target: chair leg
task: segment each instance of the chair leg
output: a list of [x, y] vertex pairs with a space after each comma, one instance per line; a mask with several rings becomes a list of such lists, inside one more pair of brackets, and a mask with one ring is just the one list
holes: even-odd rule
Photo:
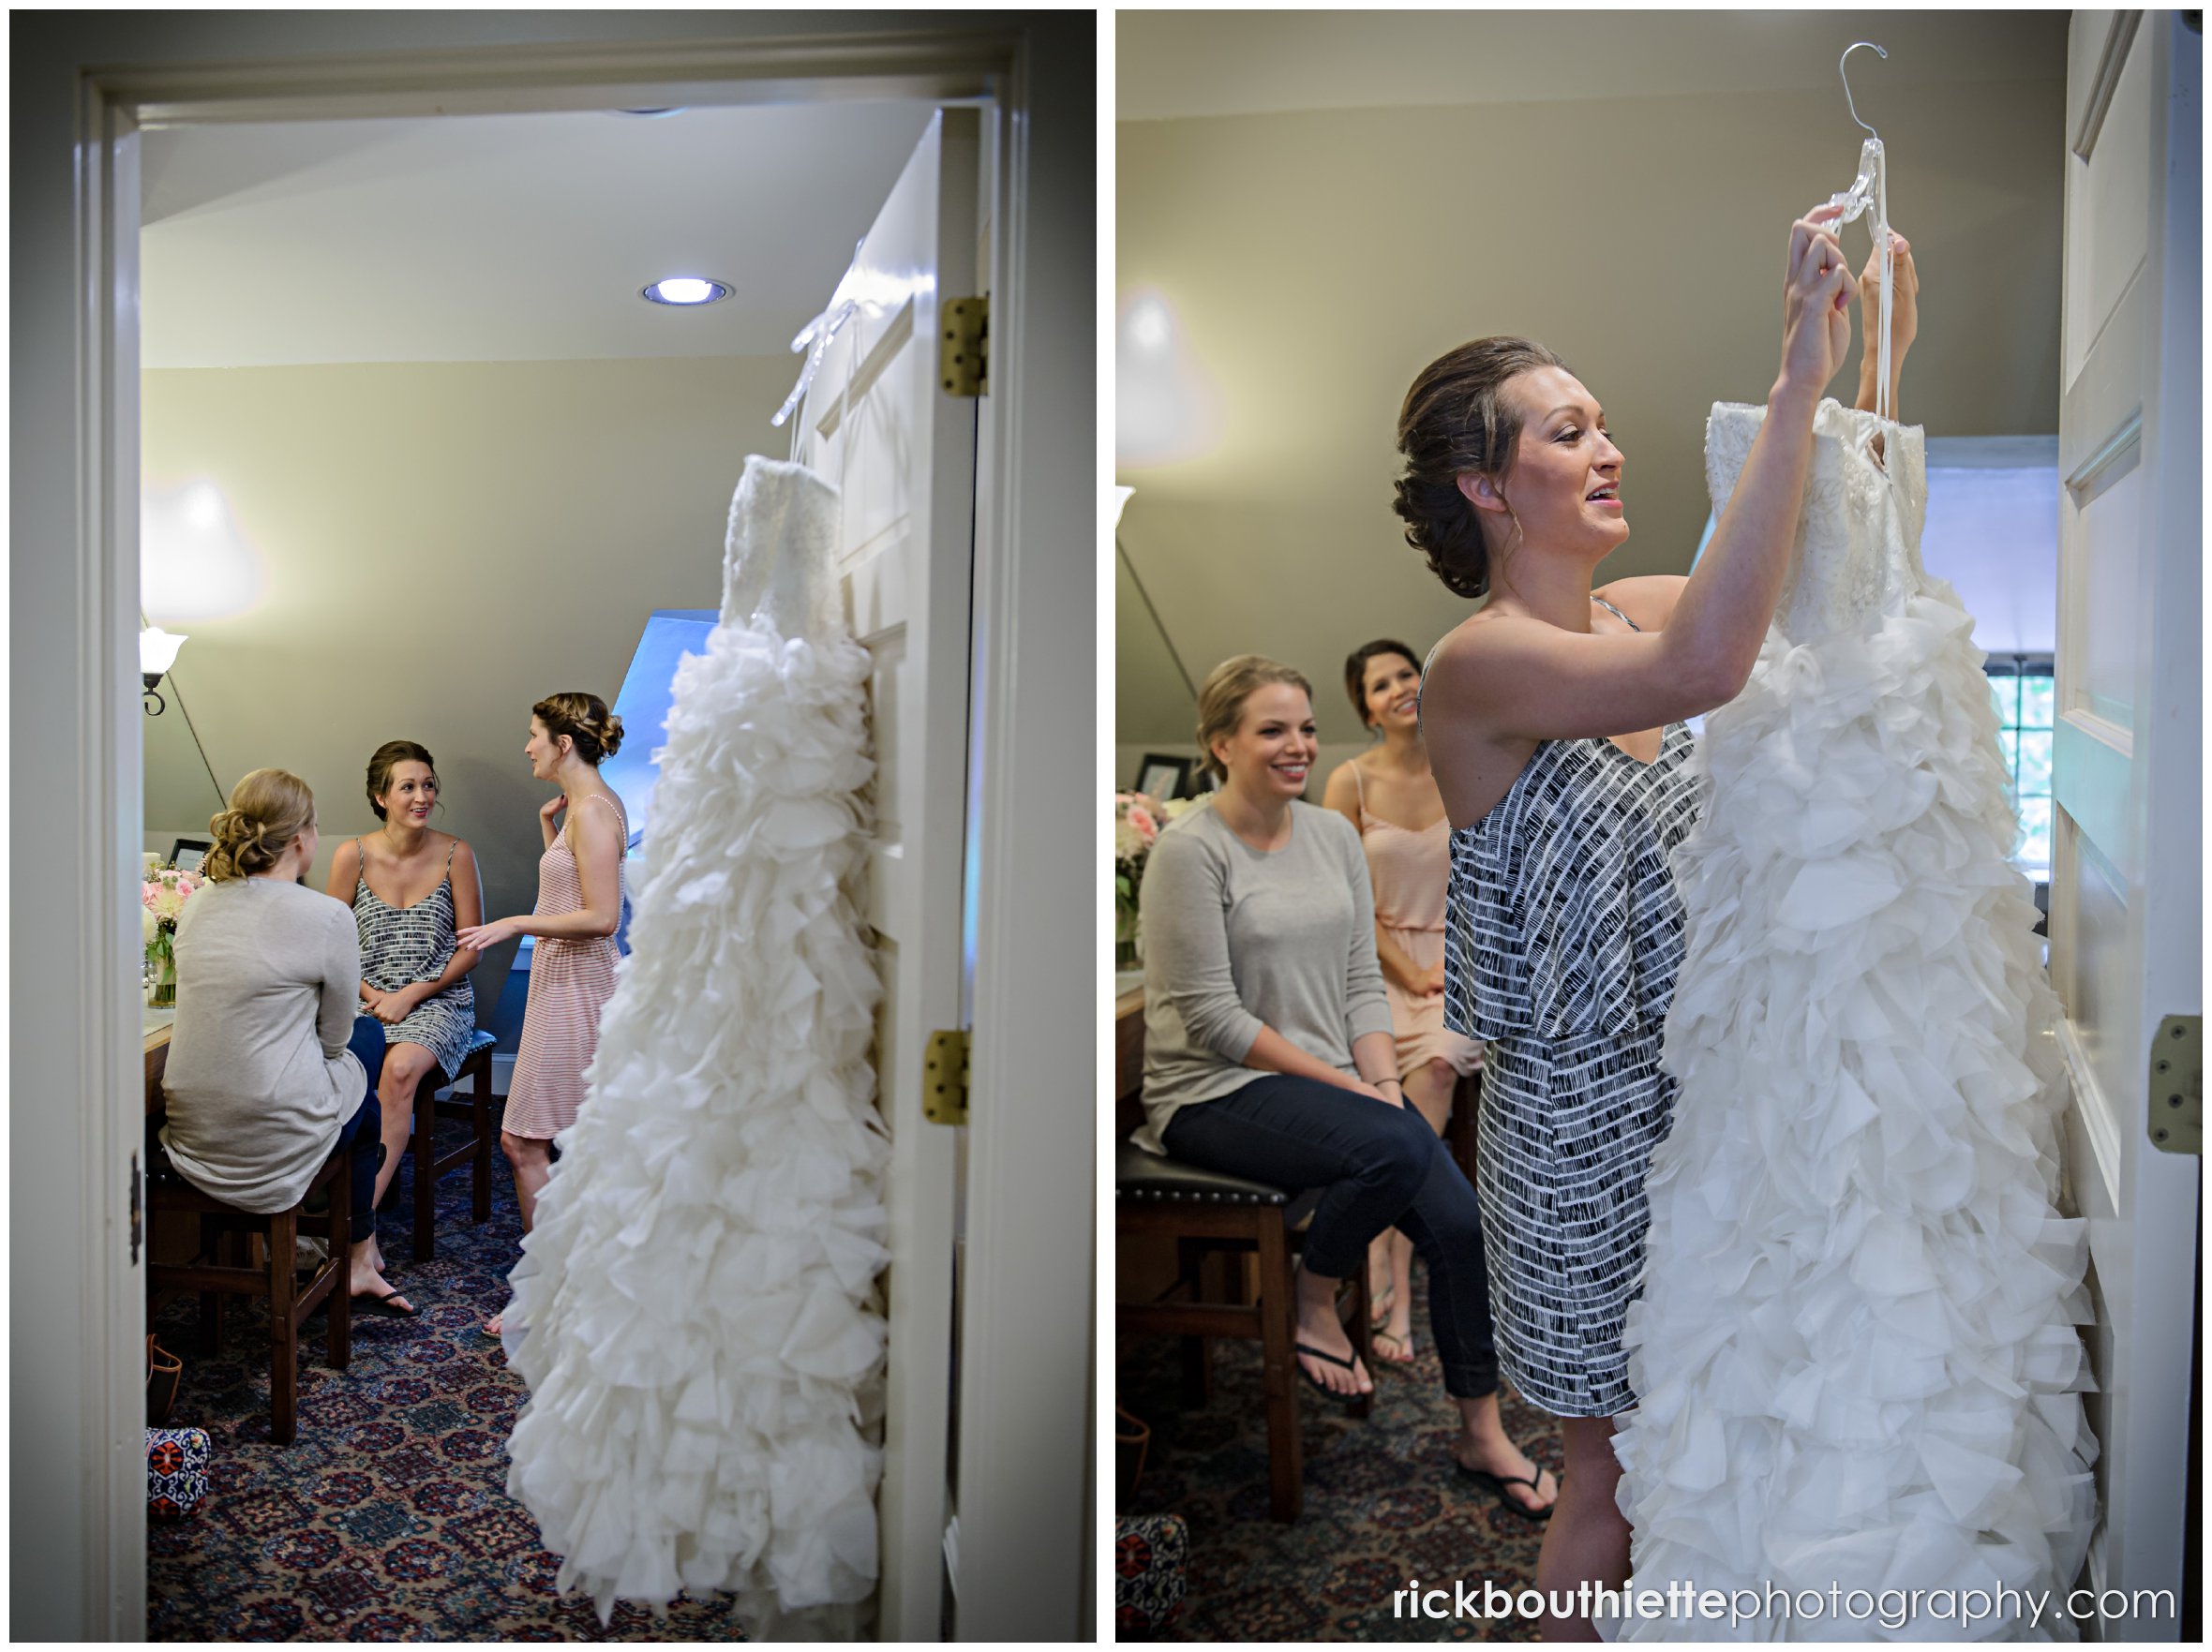
[[[1212, 1338], [1186, 1335], [1179, 1339], [1184, 1404], [1197, 1409], [1209, 1404], [1212, 1396], [1211, 1367]], [[1204, 1300], [1203, 1274], [1208, 1249], [1201, 1241], [1186, 1237], [1177, 1239], [1179, 1281], [1189, 1286], [1193, 1302]]]
[[[1347, 1332], [1359, 1365], [1369, 1374], [1371, 1382], [1376, 1369], [1371, 1348], [1373, 1332], [1368, 1271], [1363, 1259], [1362, 1265], [1354, 1270], [1353, 1278], [1347, 1282], [1352, 1314]], [[1364, 1419], [1372, 1414], [1373, 1392], [1371, 1388], [1368, 1393], [1349, 1404], [1347, 1409], [1352, 1416]]]
[[[220, 1357], [222, 1341], [223, 1296], [221, 1292], [209, 1290], [201, 1292], [201, 1332], [205, 1351], [212, 1357]], [[203, 1213], [200, 1219], [201, 1235], [200, 1253], [210, 1264], [220, 1264], [222, 1235], [217, 1217]]]
[[271, 1389], [272, 1439], [276, 1445], [291, 1445], [296, 1433], [298, 1334], [295, 1302], [296, 1213], [287, 1210], [270, 1217], [268, 1277], [269, 1281], [272, 1349]]
[[1277, 1210], [1262, 1211], [1258, 1226], [1259, 1294], [1269, 1451], [1270, 1512], [1273, 1521], [1294, 1522], [1302, 1509], [1302, 1438], [1298, 1415], [1296, 1387], [1299, 1380], [1294, 1359], [1294, 1316], [1286, 1229]]
[[361, 1148], [357, 1139], [330, 1185], [329, 1267], [335, 1270], [327, 1300], [326, 1364], [343, 1372], [350, 1363], [351, 1333], [351, 1153]]
[[413, 1096], [413, 1116], [409, 1148], [413, 1174], [413, 1258], [420, 1263], [433, 1259], [435, 1253], [434, 1220], [435, 1180], [435, 1090], [440, 1076], [434, 1066], [418, 1084]]
[[475, 1134], [475, 1150], [472, 1165], [472, 1221], [478, 1225], [488, 1221], [491, 1212], [491, 1192], [493, 1133], [490, 1109], [491, 1066], [489, 1051], [482, 1051], [465, 1065], [471, 1076], [473, 1129]]

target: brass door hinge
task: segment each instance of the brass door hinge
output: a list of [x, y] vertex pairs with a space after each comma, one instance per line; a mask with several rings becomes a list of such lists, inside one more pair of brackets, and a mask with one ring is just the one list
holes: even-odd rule
[[2155, 1035], [2149, 1060], [2148, 1132], [2153, 1144], [2162, 1152], [2202, 1155], [2202, 1019], [2201, 1015], [2164, 1017]]
[[940, 310], [940, 379], [946, 393], [956, 397], [974, 398], [988, 394], [989, 299], [987, 295], [946, 301]]
[[963, 1030], [936, 1031], [930, 1035], [925, 1050], [922, 1109], [925, 1119], [936, 1124], [962, 1126], [969, 1123], [969, 1032]]

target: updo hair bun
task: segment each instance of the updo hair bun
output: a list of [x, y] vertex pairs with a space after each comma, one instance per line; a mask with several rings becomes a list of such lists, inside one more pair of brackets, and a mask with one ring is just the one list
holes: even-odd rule
[[1473, 472], [1498, 481], [1509, 466], [1522, 427], [1519, 411], [1506, 404], [1500, 392], [1521, 372], [1566, 365], [1544, 345], [1518, 337], [1492, 336], [1467, 343], [1435, 360], [1414, 379], [1400, 410], [1397, 444], [1406, 470], [1395, 483], [1394, 512], [1403, 520], [1406, 542], [1424, 555], [1431, 571], [1454, 594], [1472, 599], [1486, 595], [1489, 586], [1489, 556], [1479, 514], [1458, 487], [1459, 477]]
[[420, 762], [431, 770], [431, 784], [438, 785], [434, 758], [427, 750], [416, 742], [401, 739], [386, 742], [374, 752], [368, 762], [366, 780], [366, 794], [371, 810], [381, 822], [387, 818], [387, 810], [376, 799], [390, 790], [394, 771], [398, 763], [405, 761]]
[[278, 768], [261, 768], [247, 774], [232, 791], [228, 807], [212, 816], [208, 826], [215, 841], [201, 869], [212, 882], [229, 882], [263, 872], [277, 863], [295, 838], [312, 823], [315, 806], [312, 791], [296, 776]]
[[553, 737], [569, 737], [579, 757], [593, 767], [619, 751], [622, 738], [622, 722], [598, 696], [587, 692], [575, 692], [553, 694], [532, 706], [532, 714]]

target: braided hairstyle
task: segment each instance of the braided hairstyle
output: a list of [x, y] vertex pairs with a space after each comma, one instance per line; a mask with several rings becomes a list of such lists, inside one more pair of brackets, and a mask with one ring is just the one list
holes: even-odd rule
[[1396, 483], [1395, 511], [1405, 523], [1405, 540], [1425, 556], [1432, 572], [1456, 594], [1472, 599], [1485, 595], [1490, 583], [1489, 554], [1477, 511], [1459, 490], [1458, 478], [1478, 472], [1498, 484], [1510, 465], [1521, 430], [1521, 416], [1500, 394], [1508, 380], [1528, 370], [1566, 365], [1544, 345], [1518, 337], [1494, 336], [1469, 342], [1435, 360], [1416, 377], [1401, 408], [1397, 440], [1406, 471]]
[[264, 767], [247, 774], [231, 791], [227, 808], [210, 818], [210, 830], [216, 841], [201, 869], [209, 879], [218, 882], [232, 881], [265, 871], [278, 861], [291, 842], [315, 819], [314, 795], [303, 780], [281, 768]]
[[555, 739], [564, 736], [573, 739], [576, 754], [593, 768], [619, 751], [622, 737], [622, 722], [598, 696], [586, 692], [562, 692], [546, 697], [531, 707], [531, 713]]
[[387, 811], [377, 799], [391, 788], [394, 770], [400, 762], [410, 761], [418, 762], [430, 768], [433, 788], [439, 784], [433, 757], [426, 748], [415, 742], [400, 739], [386, 742], [372, 754], [367, 766], [366, 790], [370, 808], [380, 821], [386, 820]]

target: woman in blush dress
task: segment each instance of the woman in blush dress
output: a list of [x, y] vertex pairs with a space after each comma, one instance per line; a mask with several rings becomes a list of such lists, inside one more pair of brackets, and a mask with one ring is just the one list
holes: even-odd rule
[[[1410, 647], [1382, 639], [1357, 649], [1345, 662], [1346, 692], [1379, 743], [1330, 774], [1323, 803], [1346, 816], [1361, 835], [1374, 895], [1376, 947], [1390, 1006], [1403, 1098], [1441, 1135], [1448, 1122], [1456, 1083], [1481, 1064], [1481, 1046], [1443, 1025], [1444, 921], [1449, 873], [1449, 826], [1419, 728], [1420, 667]], [[1394, 1228], [1377, 1239], [1370, 1251], [1370, 1280], [1377, 1324], [1375, 1352], [1382, 1360], [1403, 1364], [1413, 1360], [1411, 1293], [1412, 1241]]]
[[[600, 1013], [613, 993], [628, 830], [620, 799], [599, 776], [599, 765], [620, 747], [621, 721], [595, 695], [567, 692], [533, 705], [526, 753], [534, 778], [561, 787], [538, 811], [544, 841], [538, 901], [531, 915], [503, 918], [462, 931], [459, 944], [479, 953], [521, 934], [535, 937], [523, 1030], [505, 1105], [501, 1142], [512, 1165], [524, 1231], [531, 1229], [537, 1197], [551, 1176], [550, 1143], [576, 1118], [584, 1097], [584, 1074], [595, 1052]], [[502, 1321], [497, 1315], [484, 1326], [487, 1335], [501, 1335]]]
[[387, 1047], [378, 1091], [386, 1153], [374, 1190], [380, 1200], [390, 1184], [409, 1139], [417, 1087], [434, 1067], [447, 1082], [456, 1075], [477, 1024], [470, 974], [480, 955], [457, 945], [458, 932], [482, 922], [481, 886], [473, 855], [467, 842], [427, 826], [441, 789], [430, 752], [412, 741], [394, 740], [380, 747], [366, 765], [366, 796], [382, 829], [341, 844], [334, 856], [326, 892], [351, 907], [361, 956], [360, 996], [364, 1011], [383, 1027]]

